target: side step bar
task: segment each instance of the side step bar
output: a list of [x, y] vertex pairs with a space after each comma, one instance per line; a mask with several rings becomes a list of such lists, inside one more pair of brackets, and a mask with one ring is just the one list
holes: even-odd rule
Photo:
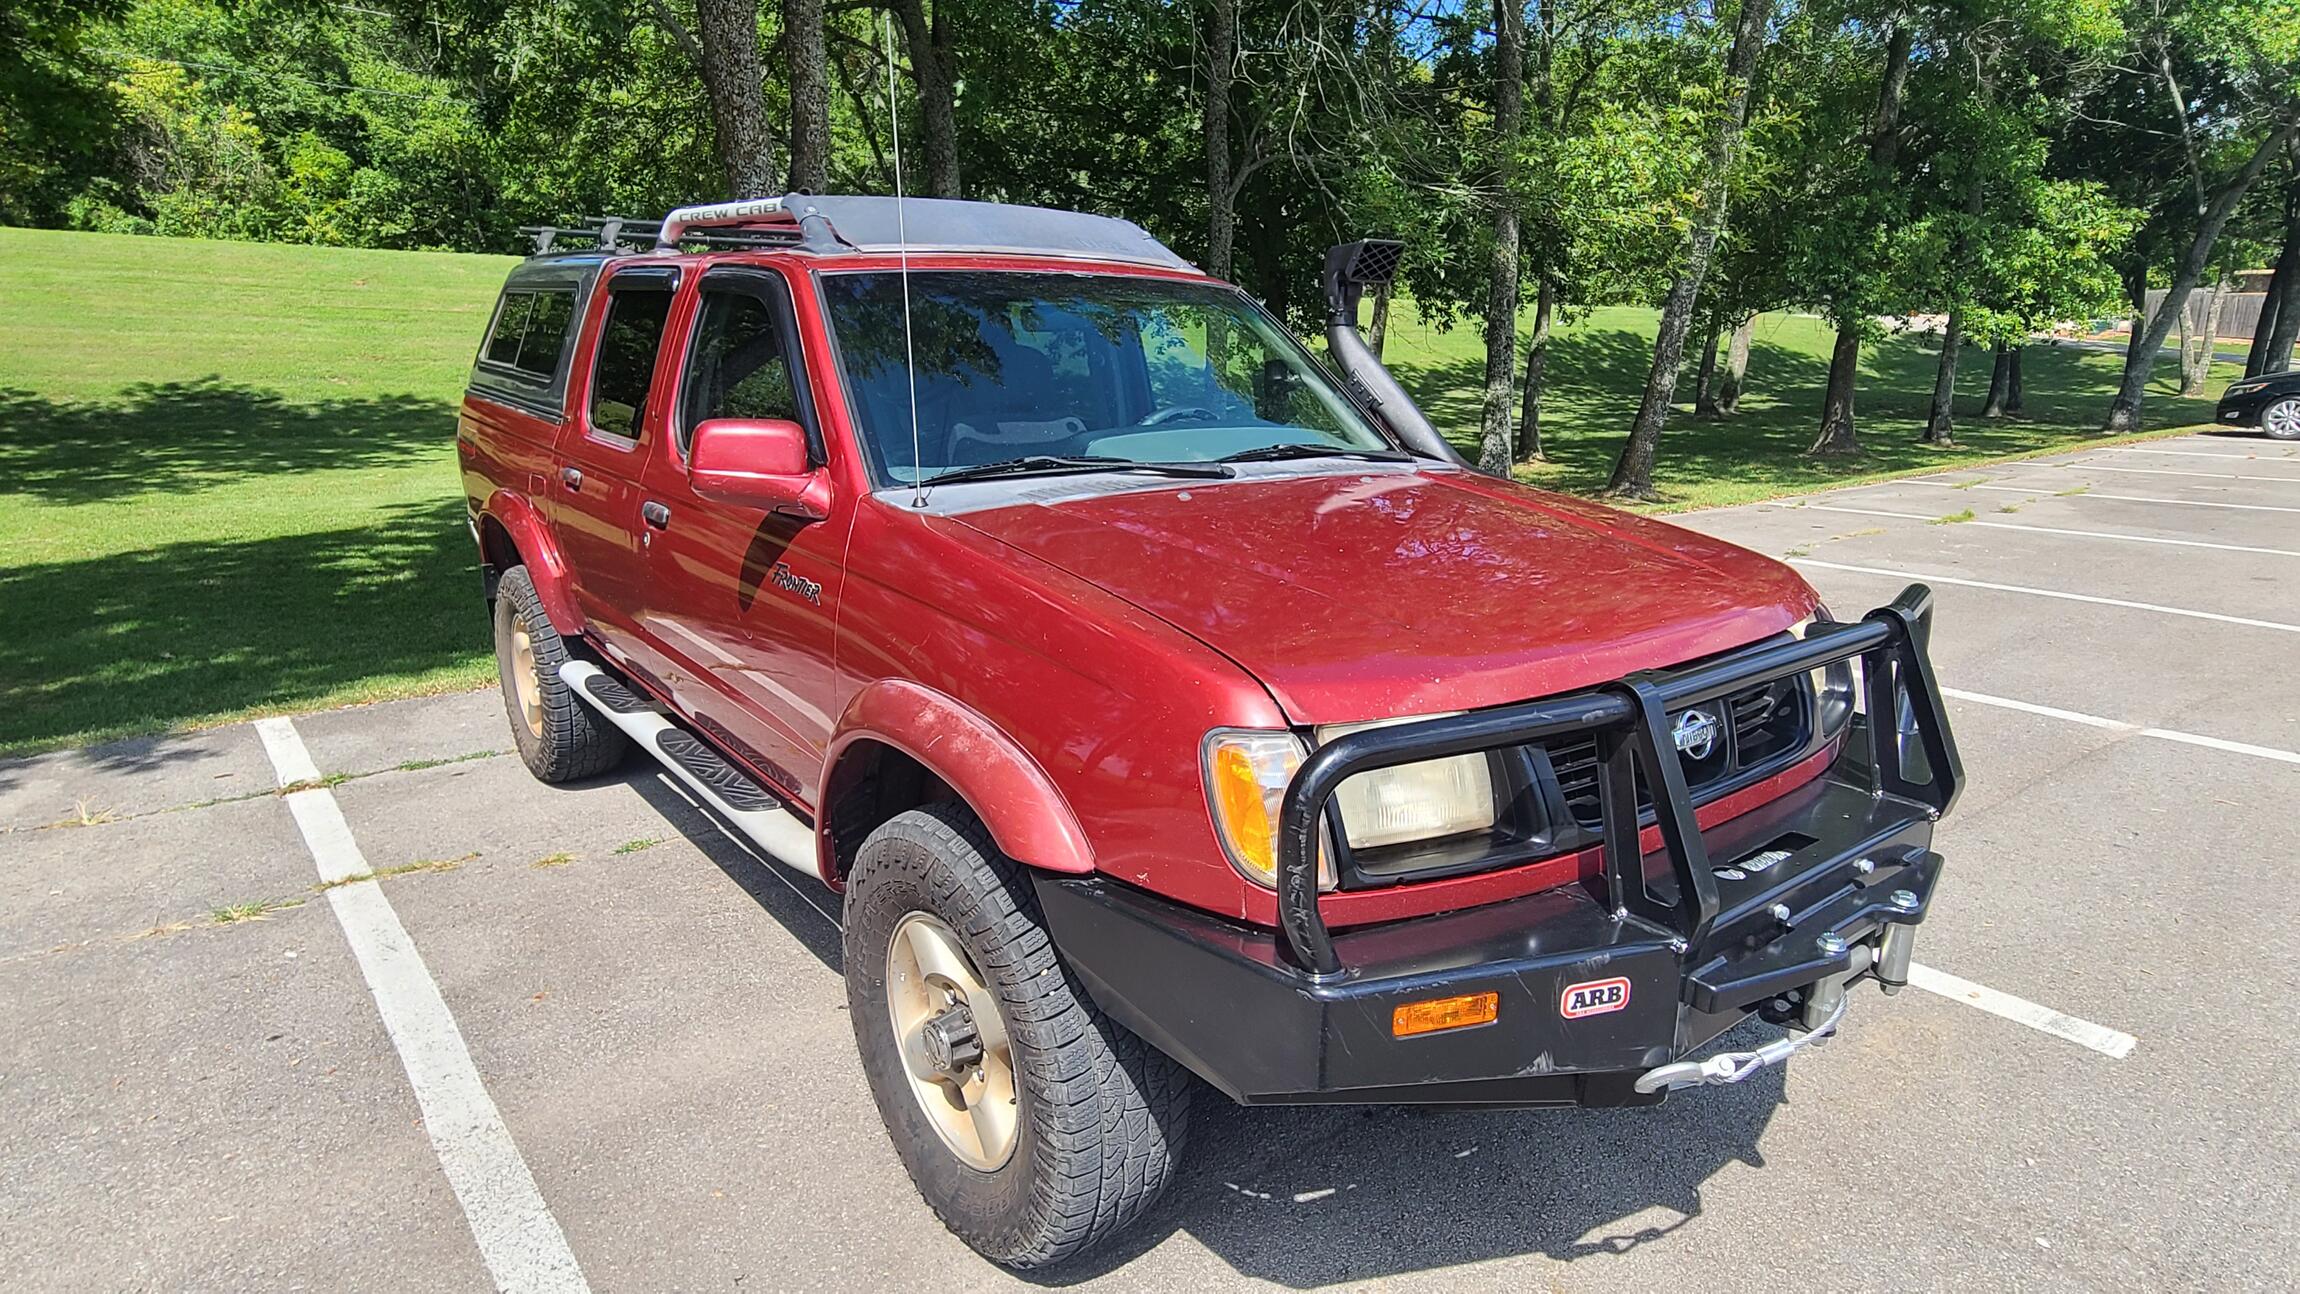
[[570, 659], [560, 666], [559, 676], [575, 695], [612, 722], [771, 859], [803, 875], [819, 880], [814, 829], [788, 810], [776, 796], [728, 762], [700, 738], [657, 711], [645, 698], [586, 660]]

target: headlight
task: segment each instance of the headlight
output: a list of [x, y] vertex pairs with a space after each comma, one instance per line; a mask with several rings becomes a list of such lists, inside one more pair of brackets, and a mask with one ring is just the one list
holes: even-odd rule
[[[1481, 752], [1363, 772], [1348, 779], [1337, 788], [1333, 801], [1346, 839], [1353, 850], [1443, 838], [1492, 828], [1498, 815], [1488, 758]], [[1352, 732], [1450, 715], [1429, 715], [1327, 727], [1317, 730], [1321, 745]]]
[[[1306, 755], [1300, 740], [1290, 733], [1252, 730], [1218, 729], [1208, 734], [1203, 748], [1202, 771], [1216, 832], [1233, 866], [1254, 883], [1274, 889], [1276, 885], [1278, 830], [1284, 792]], [[1331, 863], [1321, 847], [1320, 889], [1332, 889]]]
[[[1856, 693], [1851, 662], [1845, 659], [1810, 671], [1810, 683], [1816, 704], [1816, 728], [1821, 739], [1832, 739], [1844, 730], [1855, 710]], [[1825, 607], [1817, 607], [1814, 615], [1792, 626], [1790, 633], [1800, 639], [1805, 638], [1813, 627], [1836, 623]]]

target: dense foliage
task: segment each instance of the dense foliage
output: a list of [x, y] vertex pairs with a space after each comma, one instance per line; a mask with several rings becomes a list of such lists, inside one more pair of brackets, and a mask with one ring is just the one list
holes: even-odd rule
[[[2060, 323], [2139, 313], [2140, 342], [2110, 424], [2133, 425], [2153, 353], [2192, 302], [2238, 270], [2277, 260], [2300, 289], [2300, 0], [1780, 0], [1503, 0], [1168, 0], [0, 0], [0, 222], [372, 247], [514, 250], [519, 226], [601, 212], [643, 213], [792, 175], [834, 191], [887, 191], [897, 112], [913, 190], [1125, 213], [1304, 326], [1322, 311], [1313, 279], [1325, 245], [1375, 231], [1409, 241], [1403, 283], [1424, 317], [1484, 325], [1487, 464], [1539, 454], [1540, 381], [1550, 320], [1612, 303], [1671, 306], [1703, 413], [1729, 413], [1746, 344], [1720, 346], [1754, 311], [1802, 307], [1834, 320], [1840, 336], [1818, 451], [1857, 450], [1851, 382], [1863, 340], [1915, 318], [1944, 331], [1942, 391], [1965, 344], [2004, 350]], [[1617, 491], [1650, 494], [1649, 461], [1677, 381], [1676, 349], [1664, 346], [1639, 424], [1645, 463], [1626, 453]], [[1745, 11], [1756, 43], [1727, 58]], [[1953, 437], [1944, 399], [1927, 438]]]

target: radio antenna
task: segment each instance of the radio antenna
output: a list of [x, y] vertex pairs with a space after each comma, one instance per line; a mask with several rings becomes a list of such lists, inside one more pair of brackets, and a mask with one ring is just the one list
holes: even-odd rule
[[887, 57], [889, 123], [892, 146], [903, 318], [914, 476], [912, 506], [916, 509], [925, 505], [924, 490], [925, 466], [922, 460], [908, 252], [893, 33], [890, 12], [883, 15]]

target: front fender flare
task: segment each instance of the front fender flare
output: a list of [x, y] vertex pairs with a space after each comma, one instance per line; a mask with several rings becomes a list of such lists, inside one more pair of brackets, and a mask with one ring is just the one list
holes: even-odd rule
[[[902, 752], [943, 780], [979, 816], [1002, 852], [1028, 866], [1061, 873], [1086, 874], [1094, 870], [1092, 850], [1074, 812], [1038, 763], [985, 717], [944, 693], [910, 681], [887, 678], [866, 686], [852, 698], [839, 719], [825, 762], [824, 782], [816, 803], [824, 807], [827, 834], [828, 807], [841, 789], [843, 757], [858, 741], [877, 741]], [[822, 842], [826, 880], [833, 865], [827, 835]]]
[[573, 595], [570, 573], [537, 507], [524, 496], [499, 488], [488, 500], [483, 517], [501, 526], [510, 538], [555, 629], [564, 635], [581, 632], [585, 623]]

